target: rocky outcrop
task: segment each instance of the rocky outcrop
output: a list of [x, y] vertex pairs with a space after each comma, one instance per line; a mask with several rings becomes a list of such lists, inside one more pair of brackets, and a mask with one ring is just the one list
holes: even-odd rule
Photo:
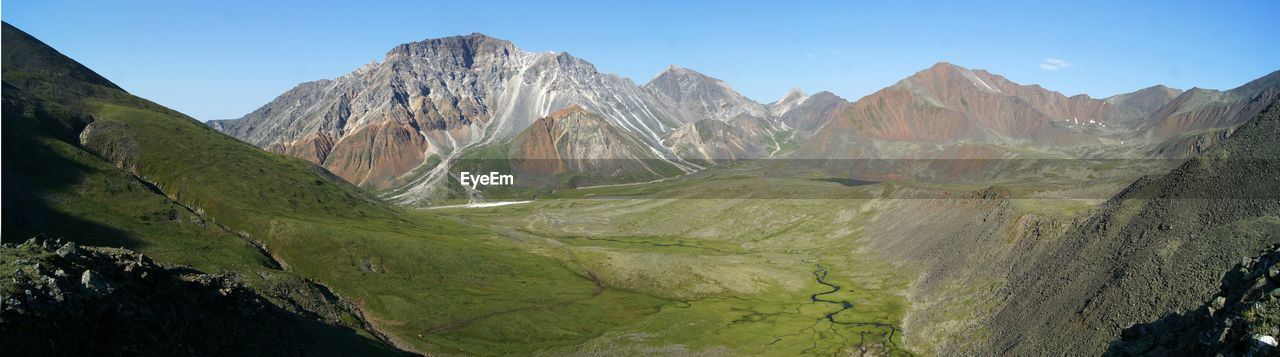
[[1151, 322], [1133, 325], [1122, 332], [1121, 337], [1109, 344], [1107, 355], [1148, 355], [1152, 356], [1175, 355], [1254, 356], [1271, 356], [1280, 355], [1276, 336], [1280, 336], [1280, 264], [1280, 244], [1273, 244], [1259, 256], [1242, 258], [1239, 264], [1223, 274], [1221, 288], [1218, 293], [1193, 310], [1178, 314], [1170, 314]]
[[190, 268], [164, 266], [143, 255], [122, 249], [89, 247], [80, 247], [73, 243], [35, 238], [21, 244], [4, 244], [0, 249], [4, 271], [0, 272], [0, 353], [7, 355], [182, 355], [196, 352], [231, 355], [329, 355], [390, 353], [375, 342], [359, 337], [350, 329], [318, 320], [317, 316], [300, 309], [291, 311], [277, 306], [245, 286], [241, 277], [227, 274], [209, 275]]

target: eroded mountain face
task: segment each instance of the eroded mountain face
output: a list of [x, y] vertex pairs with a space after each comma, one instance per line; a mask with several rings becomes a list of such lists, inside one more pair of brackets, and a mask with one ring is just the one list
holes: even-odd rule
[[828, 91], [824, 91], [803, 97], [797, 92], [792, 92], [779, 101], [771, 104], [771, 108], [777, 117], [779, 122], [796, 131], [795, 136], [799, 138], [807, 137], [820, 128], [829, 120], [831, 115], [850, 102]]
[[241, 119], [211, 122], [212, 126], [258, 146], [308, 159], [324, 166], [353, 183], [377, 189], [388, 188], [392, 181], [423, 163], [430, 156], [450, 157], [464, 147], [510, 137], [529, 127], [533, 121], [572, 104], [580, 105], [654, 144], [659, 134], [679, 125], [682, 121], [656, 102], [649, 93], [627, 79], [599, 72], [589, 63], [564, 53], [534, 53], [521, 51], [509, 42], [477, 34], [444, 38], [401, 45], [390, 51], [381, 63], [371, 63], [338, 79], [304, 83]]
[[574, 105], [537, 120], [527, 129], [512, 140], [507, 153], [507, 158], [515, 158], [514, 172], [552, 176], [568, 173], [589, 174], [603, 177], [620, 176], [638, 176], [652, 179], [670, 176], [678, 171], [673, 164], [652, 151], [642, 138], [615, 125], [599, 115], [587, 111], [583, 107]]
[[[810, 95], [794, 89], [773, 104], [761, 104], [744, 97], [723, 81], [673, 65], [642, 86], [619, 76], [602, 73], [586, 61], [564, 53], [525, 53], [508, 41], [474, 34], [403, 44], [391, 50], [381, 62], [371, 63], [337, 79], [303, 83], [241, 119], [212, 121], [208, 125], [262, 148], [307, 159], [358, 185], [388, 192], [387, 198], [402, 203], [422, 202], [445, 180], [450, 166], [467, 151], [508, 142], [560, 109], [576, 106], [639, 140], [647, 154], [687, 172], [728, 161], [780, 157], [832, 159], [958, 158], [994, 159], [1016, 157], [1137, 157], [1182, 158], [1197, 154], [1229, 135], [1232, 129], [1280, 94], [1280, 75], [1274, 74], [1225, 92], [1197, 89], [1186, 91], [1156, 86], [1099, 100], [1085, 95], [1068, 96], [1033, 85], [1021, 85], [986, 71], [940, 63], [852, 103], [826, 91]], [[584, 145], [603, 145], [607, 139], [574, 140]], [[577, 153], [608, 152], [611, 148], [578, 148]], [[607, 132], [579, 133], [579, 139]]]
[[[1256, 114], [1280, 92], [1276, 73], [1227, 92], [1194, 89], [1184, 92], [1160, 85], [1099, 100], [1085, 95], [1066, 96], [1035, 85], [1021, 85], [983, 70], [972, 70], [946, 63], [940, 63], [878, 92], [836, 109], [798, 152], [801, 156], [817, 158], [933, 158], [958, 146], [979, 144], [1019, 148], [994, 150], [998, 157], [1028, 149], [1073, 157], [1104, 155], [1126, 158], [1144, 156], [1185, 158], [1205, 149], [1196, 145], [1217, 142], [1199, 130], [1228, 130]], [[1173, 150], [1169, 147], [1190, 148]]]
[[1081, 95], [1070, 97], [1035, 86], [1023, 86], [982, 70], [971, 70], [946, 63], [941, 63], [839, 109], [802, 149], [806, 155], [818, 157], [864, 157], [863, 149], [857, 145], [875, 141], [938, 144], [952, 144], [964, 142], [999, 143], [1032, 143], [1051, 146], [1089, 145], [1100, 143], [1097, 137], [1083, 132], [1083, 127], [1105, 127], [1106, 102]]
[[769, 120], [745, 114], [739, 114], [728, 121], [705, 119], [689, 123], [676, 130], [664, 135], [663, 143], [671, 149], [682, 160], [707, 166], [730, 161], [772, 157], [781, 150], [781, 145], [776, 136], [782, 129]]

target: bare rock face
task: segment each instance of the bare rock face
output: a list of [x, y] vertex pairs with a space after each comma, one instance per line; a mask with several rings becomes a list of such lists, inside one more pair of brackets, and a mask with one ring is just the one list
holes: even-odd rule
[[[333, 80], [303, 83], [242, 118], [209, 122], [212, 127], [260, 147], [309, 160], [360, 186], [385, 189], [434, 155], [447, 162], [467, 147], [488, 145], [517, 135], [536, 121], [565, 106], [578, 105], [637, 137], [661, 156], [673, 156], [660, 142], [661, 135], [710, 113], [726, 119], [737, 113], [750, 113], [769, 118], [764, 106], [738, 95], [722, 82], [688, 70], [661, 74], [659, 78], [673, 77], [673, 88], [680, 90], [681, 83], [695, 83], [686, 90], [708, 92], [697, 99], [707, 100], [714, 110], [704, 111], [688, 109], [697, 105], [688, 101], [668, 102], [658, 98], [669, 93], [655, 89], [667, 79], [657, 79], [651, 88], [638, 86], [629, 79], [598, 72], [592, 64], [562, 52], [525, 52], [506, 41], [474, 33], [467, 36], [438, 38], [394, 47], [380, 63], [372, 63]], [[422, 189], [412, 189], [398, 201], [413, 201]], [[418, 186], [434, 183], [430, 178], [409, 183]], [[670, 94], [685, 99], [681, 92]]]
[[661, 141], [662, 135], [689, 122], [708, 118], [726, 120], [743, 113], [762, 118], [772, 118], [767, 108], [738, 94], [721, 81], [690, 70], [672, 67], [643, 88], [626, 78], [599, 72], [590, 63], [565, 53], [522, 51], [510, 42], [478, 34], [425, 40], [394, 47], [381, 62], [370, 63], [340, 78], [304, 83], [240, 119], [212, 121], [208, 125], [254, 145], [315, 162], [354, 184], [375, 189], [386, 189], [401, 185], [410, 186], [392, 200], [408, 203], [419, 199], [441, 180], [443, 170], [433, 170], [424, 177], [405, 177], [434, 156], [446, 166], [465, 149], [507, 141], [555, 111], [574, 104], [604, 119], [611, 125], [640, 139], [647, 150], [665, 158], [679, 160]]
[[[1177, 140], [1164, 146], [1183, 146], [1198, 139], [1177, 136], [1199, 130], [1231, 128], [1247, 120], [1280, 95], [1280, 73], [1275, 73], [1226, 92], [1198, 89], [1183, 92], [1160, 85], [1103, 99], [1096, 99], [1085, 95], [1067, 96], [1033, 85], [1021, 85], [983, 70], [972, 70], [946, 63], [939, 63], [891, 86], [833, 111], [824, 123], [798, 151], [802, 156], [820, 158], [898, 158], [902, 152], [884, 151], [882, 143], [906, 143], [928, 145], [949, 145], [972, 143], [1004, 145], [1061, 150], [1086, 150], [1122, 142], [1157, 146], [1166, 140]], [[919, 146], [912, 146], [903, 152], [918, 153]]]
[[[509, 42], [477, 34], [403, 44], [392, 49], [381, 62], [371, 63], [337, 79], [303, 83], [243, 118], [210, 122], [210, 126], [260, 147], [310, 160], [327, 168], [350, 182], [377, 189], [389, 188], [394, 181], [436, 155], [446, 162], [465, 148], [499, 142], [522, 132], [537, 120], [570, 105], [578, 105], [642, 139], [645, 145], [666, 156], [671, 154], [659, 144], [660, 135], [690, 120], [682, 112], [655, 97], [654, 92], [616, 75], [600, 73], [590, 63], [564, 53], [535, 53], [522, 51]], [[739, 96], [726, 86], [715, 94], [736, 98], [722, 110], [733, 112], [739, 104], [751, 112], [762, 112], [764, 107]], [[419, 180], [410, 184], [427, 185], [433, 180]], [[399, 199], [413, 200], [412, 194]]]
[[[1186, 92], [1159, 86], [1100, 100], [1083, 95], [1068, 96], [1033, 85], [1021, 85], [991, 73], [940, 63], [852, 103], [825, 91], [809, 95], [795, 89], [769, 106], [757, 103], [736, 92], [724, 82], [689, 69], [671, 66], [642, 87], [626, 78], [600, 72], [590, 63], [565, 53], [522, 51], [510, 42], [477, 34], [425, 40], [396, 46], [381, 60], [334, 79], [303, 83], [242, 118], [209, 122], [210, 126], [260, 147], [312, 161], [356, 185], [388, 192], [387, 199], [401, 203], [421, 202], [447, 178], [448, 167], [470, 150], [507, 142], [559, 109], [575, 105], [639, 139], [650, 152], [687, 172], [699, 166], [686, 160], [759, 158], [777, 156], [780, 136], [801, 147], [781, 154], [799, 158], [845, 159], [856, 158], [929, 158], [947, 154], [956, 145], [988, 145], [1079, 153], [1105, 151], [1113, 144], [1165, 145], [1144, 153], [1197, 153], [1217, 141], [1180, 136], [1190, 131], [1234, 127], [1280, 94], [1280, 73], [1225, 92], [1194, 89]], [[715, 130], [742, 116], [764, 120], [779, 137], [757, 136], [749, 140], [735, 130]], [[95, 143], [102, 151], [127, 158], [127, 143]], [[711, 143], [702, 138], [704, 133], [718, 133]]]

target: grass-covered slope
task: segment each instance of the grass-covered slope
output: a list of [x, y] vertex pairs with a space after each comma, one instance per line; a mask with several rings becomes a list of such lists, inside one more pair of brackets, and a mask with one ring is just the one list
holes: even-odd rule
[[[298, 296], [292, 282], [257, 277], [287, 275], [317, 281], [347, 302], [362, 309], [365, 320], [401, 348], [426, 352], [521, 353], [580, 343], [641, 314], [653, 311], [662, 301], [645, 295], [605, 289], [578, 265], [528, 253], [488, 231], [390, 207], [306, 161], [264, 151], [216, 132], [189, 117], [128, 94], [23, 32], [4, 25], [4, 238], [44, 234], [94, 245], [125, 246], [169, 263], [189, 264], [210, 272], [225, 270], [241, 273], [256, 290]], [[276, 261], [285, 271], [271, 269]], [[263, 245], [262, 252], [249, 242]]]
[[168, 111], [149, 102], [130, 96], [110, 82], [6, 23], [3, 31], [3, 235], [6, 241], [19, 240], [38, 234], [75, 239], [84, 244], [142, 249], [162, 260], [207, 270], [268, 266], [271, 260], [235, 234], [203, 220], [198, 214], [170, 200], [149, 184], [99, 158], [79, 144], [79, 134], [95, 117], [95, 113], [84, 109], [87, 100], [108, 101], [145, 110]]
[[[129, 94], [87, 68], [71, 60], [27, 34], [5, 23], [3, 27], [3, 239], [7, 244], [34, 236], [66, 239], [86, 245], [121, 247], [142, 251], [164, 263], [190, 266], [206, 272], [234, 271], [274, 303], [293, 307], [289, 312], [306, 316], [316, 316], [332, 325], [341, 336], [324, 336], [321, 346], [336, 347], [335, 351], [375, 353], [388, 352], [390, 348], [362, 330], [356, 317], [333, 301], [325, 299], [306, 278], [276, 268], [276, 264], [266, 252], [208, 215], [166, 195], [150, 181], [103, 159], [82, 135], [87, 127], [110, 124], [101, 108], [106, 105], [134, 110], [171, 123], [200, 126], [194, 120]], [[140, 148], [132, 146], [116, 152], [136, 155]], [[53, 343], [72, 336], [46, 336]], [[158, 343], [140, 351], [158, 352]], [[67, 351], [89, 352], [71, 345]]]

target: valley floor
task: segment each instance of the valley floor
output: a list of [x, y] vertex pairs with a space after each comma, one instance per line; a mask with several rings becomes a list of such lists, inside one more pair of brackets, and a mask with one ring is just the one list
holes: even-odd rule
[[[826, 355], [851, 353], [879, 355], [937, 354], [942, 347], [964, 349], [971, 341], [953, 340], [971, 333], [977, 340], [986, 331], [980, 322], [995, 305], [988, 298], [1003, 282], [1002, 263], [1037, 247], [1026, 232], [1039, 228], [1038, 223], [1069, 219], [1099, 202], [1095, 199], [1045, 198], [1010, 199], [1008, 190], [955, 185], [884, 183], [848, 186], [826, 180], [716, 176], [638, 185], [569, 190], [529, 202], [505, 206], [457, 205], [416, 211], [423, 217], [486, 230], [484, 244], [514, 248], [556, 261], [596, 288], [592, 293], [545, 308], [571, 315], [576, 319], [537, 322], [554, 330], [583, 331], [570, 343], [537, 350], [543, 353], [684, 353], [771, 355]], [[542, 319], [534, 309], [512, 309], [467, 320], [448, 334], [479, 335], [505, 321]], [[607, 326], [581, 327], [575, 324], [602, 317]], [[1110, 184], [1099, 184], [1094, 190], [1114, 190]], [[829, 198], [774, 198], [780, 196], [819, 197]]]

